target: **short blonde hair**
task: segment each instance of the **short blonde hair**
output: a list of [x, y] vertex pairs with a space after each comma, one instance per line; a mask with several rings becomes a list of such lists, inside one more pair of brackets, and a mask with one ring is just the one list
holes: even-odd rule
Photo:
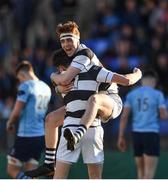
[[56, 30], [57, 35], [60, 39], [60, 35], [63, 33], [71, 33], [75, 35], [76, 36], [80, 37], [80, 34], [78, 25], [73, 21], [66, 21], [68, 22], [58, 24]]

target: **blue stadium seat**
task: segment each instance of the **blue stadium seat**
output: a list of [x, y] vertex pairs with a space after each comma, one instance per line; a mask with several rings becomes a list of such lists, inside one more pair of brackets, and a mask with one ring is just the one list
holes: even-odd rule
[[93, 39], [87, 40], [83, 42], [84, 44], [92, 49], [97, 56], [99, 56], [103, 54], [107, 49], [109, 44], [109, 41], [108, 40], [103, 38], [104, 39]]

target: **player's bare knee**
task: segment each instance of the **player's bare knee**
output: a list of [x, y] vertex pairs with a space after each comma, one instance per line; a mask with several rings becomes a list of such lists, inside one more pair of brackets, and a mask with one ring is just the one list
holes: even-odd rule
[[14, 158], [10, 156], [8, 156], [8, 164], [6, 169], [7, 173], [7, 174], [13, 178], [16, 176], [18, 170], [21, 166], [22, 164], [20, 160], [19, 162], [19, 160]]
[[48, 126], [53, 124], [53, 116], [50, 112], [46, 117], [45, 122], [46, 126], [47, 124]]
[[93, 95], [89, 98], [88, 103], [94, 105], [99, 105], [100, 101], [98, 95]]
[[63, 124], [63, 120], [62, 117], [59, 116], [54, 113], [50, 113], [46, 116], [45, 123], [45, 127], [48, 128], [53, 128], [51, 129], [58, 127]]

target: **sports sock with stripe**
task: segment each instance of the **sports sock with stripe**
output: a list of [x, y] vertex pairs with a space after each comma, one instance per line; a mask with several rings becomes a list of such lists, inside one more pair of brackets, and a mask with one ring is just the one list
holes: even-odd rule
[[81, 123], [75, 132], [74, 131], [75, 142], [78, 143], [82, 137], [83, 137], [87, 130], [86, 126], [82, 124]]
[[55, 163], [55, 160], [56, 148], [46, 148], [45, 153], [45, 159], [44, 163], [46, 164], [50, 164]]

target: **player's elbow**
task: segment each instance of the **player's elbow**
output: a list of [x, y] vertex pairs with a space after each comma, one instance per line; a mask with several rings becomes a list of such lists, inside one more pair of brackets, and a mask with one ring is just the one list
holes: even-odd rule
[[125, 86], [130, 86], [135, 84], [138, 80], [131, 78], [126, 78], [126, 81]]
[[123, 82], [122, 83], [123, 86], [127, 86], [131, 85], [131, 80], [129, 78], [125, 78]]
[[133, 80], [132, 77], [126, 76], [124, 76], [123, 83], [124, 86], [129, 86], [133, 84]]
[[129, 77], [123, 75], [117, 74], [115, 73], [112, 78], [112, 82], [125, 86], [129, 86], [130, 82], [130, 81]]
[[125, 85], [125, 86], [129, 86], [133, 84], [132, 83], [130, 79], [128, 78], [126, 78]]

